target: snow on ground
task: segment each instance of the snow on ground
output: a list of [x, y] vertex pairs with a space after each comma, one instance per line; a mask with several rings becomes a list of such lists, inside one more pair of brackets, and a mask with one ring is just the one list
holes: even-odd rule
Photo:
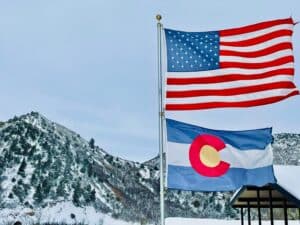
[[287, 191], [295, 197], [300, 200], [300, 179], [295, 179], [295, 175], [297, 174], [298, 176], [300, 173], [300, 166], [286, 165], [275, 165], [274, 168], [275, 175], [277, 179], [277, 183]]
[[[94, 208], [90, 207], [83, 208], [75, 207], [72, 203], [68, 202], [63, 202], [54, 206], [45, 208], [40, 211], [36, 210], [32, 216], [33, 210], [28, 208], [4, 209], [0, 209], [0, 225], [12, 224], [16, 221], [21, 221], [23, 225], [31, 225], [37, 223], [47, 223], [45, 222], [72, 224], [80, 223], [90, 225], [141, 225], [138, 223], [132, 223], [114, 219], [111, 216], [96, 212]], [[240, 220], [229, 220], [207, 219], [184, 218], [180, 218], [167, 218], [165, 222], [166, 225], [240, 225]], [[291, 225], [300, 225], [300, 220], [290, 220], [289, 223]], [[283, 225], [285, 221], [275, 221], [274, 225]], [[265, 225], [269, 225], [271, 221], [263, 221], [262, 224]], [[254, 225], [258, 224], [258, 221], [252, 221], [252, 224]], [[75, 214], [75, 218], [71, 218], [71, 214]], [[245, 225], [247, 222], [245, 219]]]
[[[167, 218], [166, 221], [166, 225], [239, 225], [241, 224], [240, 220], [228, 220], [208, 219], [202, 219], [182, 218]], [[300, 221], [298, 220], [289, 220], [289, 225], [299, 225], [300, 223]], [[284, 223], [284, 221], [275, 221], [274, 225], [283, 225]], [[264, 221], [263, 220], [262, 225], [269, 225], [270, 223], [270, 221]], [[251, 224], [256, 225], [258, 224], [258, 221], [252, 221]], [[247, 221], [244, 221], [244, 224], [247, 224]]]
[[44, 223], [48, 222], [53, 223], [63, 223], [70, 224], [81, 223], [91, 225], [140, 225], [119, 220], [114, 219], [110, 216], [95, 211], [94, 207], [86, 207], [84, 208], [76, 207], [70, 202], [62, 202], [52, 206], [48, 207], [38, 210], [40, 209], [33, 210], [29, 208], [3, 209], [0, 210], [0, 225], [12, 224], [17, 221], [21, 221], [23, 225], [31, 225], [35, 223]]
[[148, 169], [140, 169], [139, 172], [143, 178], [148, 179], [150, 179], [150, 170]]

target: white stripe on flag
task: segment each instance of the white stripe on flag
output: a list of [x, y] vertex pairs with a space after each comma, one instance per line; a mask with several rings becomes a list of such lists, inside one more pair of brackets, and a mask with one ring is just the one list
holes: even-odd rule
[[284, 56], [292, 56], [293, 53], [291, 49], [286, 49], [288, 50], [284, 50], [280, 51], [264, 56], [252, 58], [247, 57], [231, 56], [220, 56], [220, 60], [221, 62], [228, 61], [236, 62], [253, 63], [260, 63], [275, 60], [283, 57]]
[[[221, 151], [220, 150], [221, 160], [230, 163], [230, 168], [240, 168], [251, 169], [258, 168], [271, 165], [273, 164], [273, 156], [272, 149], [271, 145], [268, 145], [265, 150], [237, 150], [232, 146], [226, 143], [226, 148]], [[189, 159], [189, 150], [190, 144], [184, 144], [171, 142], [167, 142], [167, 164], [181, 166], [191, 167]]]
[[241, 34], [234, 35], [222, 37], [221, 38], [222, 41], [230, 42], [234, 42], [241, 41], [253, 38], [266, 34], [276, 31], [281, 30], [293, 30], [293, 24], [280, 24], [282, 25], [278, 25], [264, 29], [252, 32]]
[[242, 52], [249, 52], [261, 50], [275, 45], [276, 44], [289, 42], [290, 44], [291, 40], [291, 37], [289, 36], [282, 36], [284, 37], [275, 38], [271, 40], [258, 44], [252, 46], [242, 47], [228, 46], [220, 45], [220, 50], [230, 50]]
[[294, 88], [292, 89], [276, 89], [265, 91], [237, 95], [227, 96], [210, 96], [196, 97], [176, 98], [167, 98], [166, 101], [167, 104], [188, 104], [186, 103], [192, 104], [196, 103], [217, 102], [239, 102], [255, 100], [261, 99], [278, 96], [285, 96], [297, 90], [298, 89]]
[[266, 84], [274, 82], [285, 82], [289, 81], [292, 82], [293, 80], [293, 76], [289, 75], [275, 75], [277, 76], [262, 79], [248, 80], [243, 80], [227, 82], [220, 83], [214, 84], [216, 83], [207, 84], [203, 84], [183, 85], [168, 85], [167, 90], [168, 91], [180, 91], [199, 90], [212, 90], [210, 89], [218, 90], [222, 90], [230, 88], [236, 88], [247, 87], [255, 85]]

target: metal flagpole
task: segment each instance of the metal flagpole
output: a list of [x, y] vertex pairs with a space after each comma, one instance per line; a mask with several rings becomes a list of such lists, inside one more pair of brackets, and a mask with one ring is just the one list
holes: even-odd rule
[[162, 23], [161, 25], [160, 21], [162, 18], [160, 14], [156, 15], [157, 23], [157, 40], [158, 46], [157, 44], [158, 60], [158, 83], [159, 105], [159, 139], [160, 171], [160, 217], [161, 225], [165, 225], [165, 219], [164, 210], [165, 212], [164, 203], [164, 157], [163, 152], [164, 154], [163, 148], [164, 144], [163, 143], [164, 139], [163, 138], [164, 133], [163, 132], [164, 117], [163, 98], [163, 88], [162, 84], [163, 80], [162, 71], [162, 47], [161, 43], [162, 35], [161, 37], [162, 27]]

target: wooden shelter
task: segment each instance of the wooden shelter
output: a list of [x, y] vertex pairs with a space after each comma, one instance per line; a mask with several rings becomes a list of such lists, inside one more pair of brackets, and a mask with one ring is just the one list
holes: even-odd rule
[[286, 225], [288, 225], [288, 208], [298, 208], [299, 214], [299, 220], [300, 218], [300, 166], [274, 166], [275, 174], [277, 180], [277, 184], [269, 184], [265, 186], [261, 187], [251, 186], [245, 186], [238, 190], [233, 196], [231, 200], [231, 205], [235, 208], [239, 208], [241, 213], [241, 224], [244, 225], [244, 211], [246, 208], [247, 215], [248, 225], [251, 225], [251, 209], [257, 209], [257, 213], [259, 225], [263, 224], [262, 223], [261, 208], [268, 208], [270, 212], [270, 224], [273, 225], [274, 223], [274, 218], [273, 209], [278, 208], [283, 209], [284, 219]]

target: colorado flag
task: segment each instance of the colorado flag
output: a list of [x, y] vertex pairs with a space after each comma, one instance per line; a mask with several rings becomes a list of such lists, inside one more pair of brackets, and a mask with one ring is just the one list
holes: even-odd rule
[[213, 130], [169, 119], [166, 119], [167, 129], [167, 184], [168, 188], [177, 189], [199, 191], [226, 191], [235, 190], [244, 185], [262, 186], [268, 183], [275, 183], [273, 168], [273, 155], [271, 147], [272, 137], [272, 128], [240, 131], [233, 131]]

